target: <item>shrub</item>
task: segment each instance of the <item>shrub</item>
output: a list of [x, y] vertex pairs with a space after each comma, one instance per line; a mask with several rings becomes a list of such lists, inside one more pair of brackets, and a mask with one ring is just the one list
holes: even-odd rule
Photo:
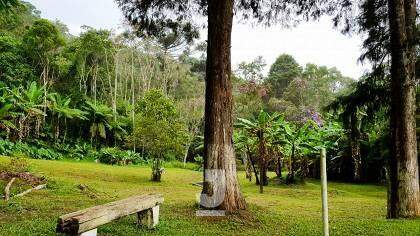
[[[85, 143], [81, 144], [76, 144], [70, 154], [70, 157], [76, 160], [82, 160], [90, 157], [95, 155], [94, 154], [92, 148], [89, 144]], [[91, 155], [92, 154], [94, 155]]]
[[10, 156], [14, 151], [14, 143], [7, 140], [0, 139], [0, 155]]
[[37, 145], [30, 145], [26, 143], [20, 143], [22, 142], [14, 143], [7, 140], [0, 140], [0, 155], [13, 156], [15, 156], [24, 155], [34, 159], [59, 160], [58, 159], [63, 159], [63, 155], [55, 150], [51, 148], [45, 147], [41, 147]]
[[97, 154], [97, 159], [102, 163], [114, 165], [115, 164], [119, 165], [138, 164], [139, 164], [145, 161], [140, 157], [140, 155], [139, 154], [131, 151], [123, 151], [117, 148], [102, 148]]

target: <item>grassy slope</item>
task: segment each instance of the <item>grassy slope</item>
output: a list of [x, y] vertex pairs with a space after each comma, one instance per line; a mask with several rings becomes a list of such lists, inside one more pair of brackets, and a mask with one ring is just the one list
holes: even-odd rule
[[[201, 180], [201, 173], [192, 171], [173, 168], [167, 169], [162, 183], [153, 183], [149, 181], [150, 169], [145, 167], [127, 167], [109, 166], [92, 163], [80, 163], [60, 161], [47, 161], [31, 160], [32, 170], [49, 177], [49, 188], [12, 201], [8, 205], [0, 200], [0, 235], [54, 235], [56, 220], [58, 216], [69, 212], [137, 194], [150, 193], [164, 193], [165, 202], [161, 209], [161, 221], [156, 230], [137, 229], [133, 223], [135, 217], [127, 217], [114, 223], [99, 228], [99, 235], [140, 235], [144, 234], [161, 235], [321, 235], [320, 198], [320, 188], [317, 182], [310, 182], [304, 186], [269, 186], [262, 196], [255, 185], [246, 181], [243, 173], [240, 173], [242, 189], [249, 205], [251, 214], [230, 216], [226, 219], [202, 219], [194, 217], [196, 194], [200, 192], [199, 188], [190, 184]], [[330, 223], [332, 235], [420, 235], [420, 220], [386, 220], [384, 215], [386, 211], [386, 189], [380, 186], [342, 184], [344, 183], [329, 183]], [[76, 187], [80, 184], [85, 184], [92, 188], [93, 193], [83, 192]], [[5, 183], [0, 181], [0, 188], [4, 188]], [[0, 158], [0, 163], [5, 162], [5, 158]]]

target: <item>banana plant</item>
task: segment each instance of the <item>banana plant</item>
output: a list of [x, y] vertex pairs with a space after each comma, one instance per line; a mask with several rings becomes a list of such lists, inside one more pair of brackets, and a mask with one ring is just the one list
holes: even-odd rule
[[35, 131], [37, 136], [39, 135], [39, 131], [41, 124], [41, 117], [45, 117], [46, 113], [42, 110], [45, 106], [44, 100], [44, 87], [36, 85], [36, 82], [31, 82], [26, 88], [20, 87], [15, 88], [9, 91], [13, 96], [15, 100], [16, 111], [19, 115], [18, 122], [18, 136], [20, 142], [27, 134], [28, 136], [31, 126], [31, 122], [35, 121]]
[[13, 97], [9, 91], [8, 88], [4, 87], [0, 89], [0, 94], [1, 92], [0, 101], [0, 130], [5, 130], [6, 132], [6, 136], [8, 139], [11, 130], [16, 130], [17, 128], [13, 122], [14, 117], [16, 114], [13, 110], [14, 105], [14, 101]]
[[[313, 120], [309, 120], [302, 125], [295, 124], [287, 122], [283, 120], [278, 120], [275, 133], [276, 139], [275, 144], [282, 146], [284, 151], [289, 157], [289, 172], [286, 179], [286, 183], [291, 183], [295, 182], [295, 172], [300, 170], [302, 179], [303, 177], [304, 179], [308, 163], [304, 157], [308, 156], [316, 151], [316, 145], [319, 145], [319, 138], [317, 134], [318, 130], [318, 126]], [[300, 166], [297, 165], [300, 163]]]
[[268, 184], [267, 170], [268, 164], [271, 158], [268, 154], [268, 149], [271, 144], [271, 140], [273, 140], [274, 131], [275, 123], [281, 116], [276, 113], [270, 114], [262, 110], [261, 110], [256, 119], [251, 121], [246, 119], [239, 118], [236, 127], [245, 131], [251, 136], [257, 138], [257, 146], [259, 163], [260, 173], [260, 193], [263, 193], [263, 186]]
[[257, 141], [255, 137], [250, 136], [243, 130], [236, 130], [234, 133], [234, 139], [235, 149], [240, 152], [241, 152], [243, 157], [243, 161], [245, 164], [247, 177], [251, 182], [252, 180], [252, 172], [254, 173], [256, 181], [257, 186], [258, 185], [260, 184], [259, 180], [258, 171], [255, 166], [255, 162], [253, 156], [253, 152], [254, 153], [257, 146]]
[[5, 130], [6, 132], [6, 138], [9, 138], [9, 134], [11, 130], [16, 130], [17, 128], [13, 122], [11, 120], [10, 122], [12, 104], [6, 104], [0, 108], [0, 130]]
[[321, 148], [332, 149], [337, 148], [339, 139], [343, 136], [343, 130], [338, 122], [326, 122], [323, 126], [319, 126], [319, 124], [312, 120], [309, 120], [302, 125], [279, 121], [276, 133], [276, 144], [281, 145], [289, 156], [289, 173], [287, 177], [287, 182], [291, 183], [295, 182], [295, 171], [299, 171], [302, 179], [307, 175], [307, 166], [316, 159], [311, 160], [307, 157], [316, 156], [317, 158]]

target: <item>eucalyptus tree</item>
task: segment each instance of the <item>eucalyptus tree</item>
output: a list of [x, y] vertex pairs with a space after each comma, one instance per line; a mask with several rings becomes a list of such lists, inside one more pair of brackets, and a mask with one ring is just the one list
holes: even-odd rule
[[[198, 0], [185, 0], [177, 1], [167, 0], [161, 1], [150, 0], [144, 1], [116, 0], [128, 20], [136, 30], [151, 35], [156, 35], [160, 32], [169, 30], [174, 32], [187, 30], [193, 32], [194, 27], [181, 27], [192, 22], [197, 22], [198, 15], [207, 16], [208, 37], [207, 44], [206, 87], [205, 130], [205, 149], [204, 153], [205, 165], [204, 178], [215, 168], [225, 173], [220, 176], [224, 181], [212, 183], [205, 178], [203, 188], [203, 196], [210, 196], [224, 194], [223, 203], [213, 207], [230, 211], [244, 209], [246, 205], [239, 188], [236, 172], [236, 167], [232, 136], [233, 132], [232, 109], [233, 104], [232, 97], [231, 72], [231, 36], [234, 12], [244, 19], [255, 19], [260, 22], [271, 23], [275, 22], [288, 23], [292, 20], [290, 16], [297, 15], [303, 15], [305, 19], [318, 17], [320, 12], [315, 0], [305, 1], [305, 2], [293, 0], [274, 2], [266, 0], [247, 0], [243, 1], [225, 0], [202, 1]], [[293, 21], [297, 21], [299, 17], [295, 17]], [[207, 204], [203, 201], [201, 205], [209, 205]]]
[[105, 78], [111, 75], [109, 68], [110, 58], [112, 58], [115, 52], [114, 45], [110, 38], [110, 32], [106, 30], [96, 30], [85, 25], [85, 30], [77, 40], [76, 56], [77, 54], [77, 68], [79, 80], [79, 87], [80, 91], [87, 95], [89, 94], [93, 99], [94, 104], [96, 104], [100, 97], [106, 93], [103, 89], [107, 87]]
[[65, 43], [65, 42], [60, 33], [54, 24], [49, 21], [44, 19], [39, 19], [41, 20], [36, 20], [33, 24], [28, 30], [23, 37], [23, 41], [26, 48], [26, 53], [30, 59], [32, 65], [37, 71], [41, 79], [40, 83], [42, 84], [44, 91], [44, 113], [46, 113], [47, 105], [47, 91], [53, 80], [55, 73], [53, 66], [60, 49]]
[[261, 83], [265, 80], [263, 73], [266, 63], [262, 56], [258, 56], [250, 62], [249, 63], [245, 62], [241, 62], [235, 72], [235, 74], [244, 80], [257, 83]]

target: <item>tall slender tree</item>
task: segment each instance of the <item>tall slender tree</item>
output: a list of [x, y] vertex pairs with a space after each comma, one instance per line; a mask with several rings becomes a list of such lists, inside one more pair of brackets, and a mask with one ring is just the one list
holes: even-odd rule
[[[416, 109], [416, 52], [418, 32], [416, 26], [416, 19], [417, 15], [416, 0], [364, 0], [356, 4], [349, 0], [332, 0], [334, 7], [332, 11], [336, 14], [335, 21], [337, 25], [344, 22], [344, 32], [361, 32], [367, 35], [364, 44], [365, 51], [360, 59], [373, 62], [373, 75], [383, 75], [380, 79], [390, 81], [390, 92], [383, 95], [390, 97], [390, 116], [391, 156], [389, 162], [389, 171], [388, 209], [387, 218], [393, 218], [416, 217], [420, 216], [419, 169], [418, 165], [415, 115]], [[391, 64], [390, 72], [387, 65]], [[357, 15], [351, 14], [357, 11]], [[389, 71], [390, 76], [386, 77]]]
[[[193, 22], [198, 22], [199, 14], [207, 17], [208, 28], [206, 78], [205, 130], [205, 150], [204, 154], [205, 164], [203, 193], [212, 196], [224, 192], [223, 202], [214, 208], [232, 211], [245, 208], [246, 204], [240, 192], [236, 172], [236, 167], [232, 136], [232, 103], [231, 64], [231, 36], [234, 11], [245, 19], [256, 19], [260, 22], [270, 23], [282, 21], [282, 23], [291, 22], [291, 15], [303, 15], [307, 18], [318, 17], [320, 12], [315, 0], [308, 0], [304, 1], [296, 0], [277, 1], [263, 0], [243, 0], [239, 1], [229, 0], [211, 0], [207, 1], [197, 0], [141, 0], [137, 1], [131, 0], [116, 0], [128, 20], [136, 31], [140, 32], [139, 35], [158, 35], [162, 32], [176, 33], [181, 32], [187, 36], [197, 35]], [[224, 176], [217, 176], [221, 181], [212, 182], [205, 177], [214, 169], [222, 170]]]
[[420, 216], [420, 206], [419, 175], [417, 153], [416, 126], [416, 76], [415, 72], [416, 58], [416, 0], [388, 0], [388, 11], [390, 34], [391, 52], [391, 144], [390, 175], [390, 185], [388, 197], [388, 218], [409, 217]]

